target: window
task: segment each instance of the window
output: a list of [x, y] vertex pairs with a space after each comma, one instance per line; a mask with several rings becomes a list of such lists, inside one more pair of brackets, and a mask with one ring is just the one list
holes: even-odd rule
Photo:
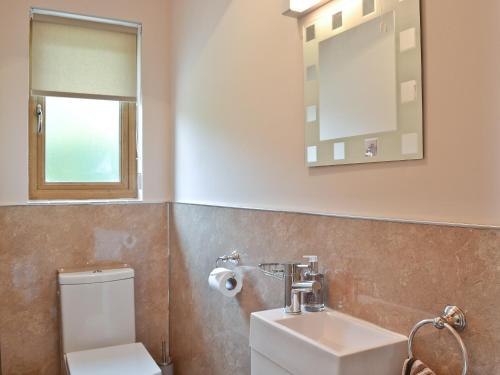
[[30, 199], [112, 199], [137, 197], [137, 163], [136, 130], [138, 25], [101, 23], [84, 17], [70, 18], [51, 12], [34, 10], [31, 24], [30, 121], [29, 127], [30, 145]]

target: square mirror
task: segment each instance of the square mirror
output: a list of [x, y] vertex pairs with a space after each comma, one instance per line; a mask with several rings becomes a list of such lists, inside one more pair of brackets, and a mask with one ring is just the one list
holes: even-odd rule
[[420, 30], [420, 0], [335, 0], [305, 17], [304, 22], [304, 41], [305, 127], [306, 139], [305, 152], [306, 164], [311, 167], [329, 165], [419, 159], [423, 158], [422, 86]]

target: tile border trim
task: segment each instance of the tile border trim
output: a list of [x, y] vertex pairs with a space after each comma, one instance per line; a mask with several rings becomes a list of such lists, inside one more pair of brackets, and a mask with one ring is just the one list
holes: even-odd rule
[[346, 219], [361, 220], [367, 220], [389, 222], [408, 224], [431, 225], [475, 229], [487, 229], [500, 230], [500, 225], [477, 224], [471, 223], [448, 222], [443, 221], [420, 220], [397, 218], [383, 217], [373, 216], [355, 215], [335, 213], [320, 211], [304, 211], [289, 209], [282, 209], [261, 207], [257, 207], [235, 204], [230, 204], [219, 202], [184, 201], [172, 201], [171, 204], [191, 205], [198, 206], [206, 206], [219, 208], [238, 209], [246, 210], [263, 211], [281, 213], [300, 214], [322, 216]]

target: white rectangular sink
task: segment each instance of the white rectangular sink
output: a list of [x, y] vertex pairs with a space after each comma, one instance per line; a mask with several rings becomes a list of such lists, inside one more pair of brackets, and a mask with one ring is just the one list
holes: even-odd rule
[[370, 323], [330, 309], [321, 312], [292, 315], [284, 313], [282, 309], [277, 309], [252, 313], [250, 327], [250, 344], [252, 351], [252, 375], [365, 375], [400, 375], [403, 362], [407, 355], [407, 337], [382, 328]]

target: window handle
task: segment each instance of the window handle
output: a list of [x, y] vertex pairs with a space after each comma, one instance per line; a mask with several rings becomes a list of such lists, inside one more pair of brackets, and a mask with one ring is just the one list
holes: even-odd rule
[[42, 106], [41, 104], [37, 104], [36, 108], [37, 122], [37, 133], [40, 134], [42, 133], [43, 123], [43, 113]]

